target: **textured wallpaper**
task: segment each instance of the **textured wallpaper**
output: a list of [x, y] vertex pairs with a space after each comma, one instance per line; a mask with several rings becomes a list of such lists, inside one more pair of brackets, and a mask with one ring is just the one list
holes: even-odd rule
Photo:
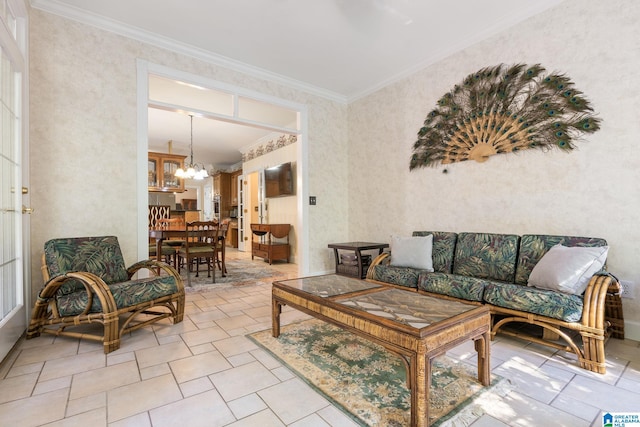
[[32, 295], [36, 294], [42, 283], [39, 265], [44, 241], [54, 237], [111, 234], [118, 236], [128, 265], [136, 260], [137, 247], [136, 234], [137, 215], [136, 166], [137, 133], [136, 60], [141, 59], [308, 106], [309, 113], [306, 154], [309, 162], [308, 180], [299, 184], [298, 192], [307, 191], [318, 196], [320, 203], [311, 209], [306, 221], [310, 229], [308, 262], [310, 271], [324, 271], [333, 268], [330, 250], [326, 246], [328, 242], [344, 239], [348, 232], [347, 215], [348, 196], [346, 186], [348, 176], [346, 106], [341, 104], [273, 83], [267, 82], [37, 10], [32, 10], [30, 28], [31, 57], [30, 68], [30, 141], [32, 204], [36, 211], [31, 218], [32, 274], [33, 278]]
[[[445, 59], [403, 80], [349, 105], [349, 235], [353, 238], [387, 242], [392, 233], [407, 235], [414, 230], [475, 231], [502, 233], [533, 233], [591, 236], [606, 238], [611, 246], [608, 264], [611, 272], [640, 288], [640, 273], [636, 261], [640, 257], [638, 215], [640, 207], [640, 152], [638, 148], [640, 97], [638, 82], [640, 58], [640, 3], [620, 0], [604, 2], [571, 0]], [[503, 63], [540, 63], [549, 70], [565, 72], [586, 95], [603, 121], [601, 130], [578, 143], [578, 149], [571, 152], [526, 150], [520, 153], [491, 156], [485, 163], [469, 161], [409, 172], [409, 161], [418, 130], [438, 99], [469, 74], [483, 67]], [[636, 300], [624, 300], [626, 320], [640, 321], [640, 291]]]
[[[640, 255], [640, 227], [636, 224], [640, 207], [640, 151], [636, 146], [640, 132], [638, 71], [640, 60], [640, 3], [630, 0], [567, 0], [558, 6], [464, 50], [347, 106], [277, 84], [268, 82], [36, 10], [31, 13], [30, 118], [32, 204], [36, 211], [32, 218], [32, 250], [34, 293], [39, 287], [39, 260], [43, 243], [51, 237], [92, 234], [116, 234], [120, 239], [128, 262], [135, 261], [136, 247], [136, 62], [137, 58], [306, 105], [309, 119], [304, 152], [308, 162], [308, 181], [302, 183], [304, 194], [317, 196], [317, 206], [309, 206], [305, 224], [309, 233], [298, 235], [309, 245], [308, 264], [310, 273], [332, 271], [333, 257], [327, 243], [351, 240], [388, 241], [391, 233], [408, 234], [414, 230], [436, 230], [563, 234], [602, 237], [610, 242], [609, 270], [640, 288], [640, 271], [635, 267]], [[409, 160], [418, 129], [438, 98], [466, 75], [490, 64], [540, 63], [550, 70], [566, 72], [580, 90], [584, 91], [603, 121], [602, 129], [579, 144], [578, 149], [570, 153], [525, 151], [515, 155], [492, 156], [486, 163], [464, 162], [442, 167], [409, 171]], [[636, 300], [624, 300], [626, 320], [640, 326], [640, 291]]]

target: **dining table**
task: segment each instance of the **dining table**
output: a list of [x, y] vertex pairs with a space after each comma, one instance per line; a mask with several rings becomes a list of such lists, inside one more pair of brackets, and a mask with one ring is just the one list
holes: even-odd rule
[[[186, 229], [184, 225], [178, 226], [171, 225], [167, 226], [154, 228], [149, 228], [149, 238], [155, 239], [156, 243], [156, 261], [162, 261], [162, 245], [164, 240], [175, 238], [181, 238], [182, 240], [186, 239]], [[222, 271], [223, 275], [226, 274], [225, 255], [225, 251], [226, 243], [224, 234], [217, 237], [222, 250]], [[177, 254], [174, 258], [174, 268], [177, 268]], [[176, 246], [176, 250], [180, 248], [180, 246]]]
[[[156, 245], [156, 257], [157, 261], [161, 261], [162, 257], [162, 245], [163, 241], [172, 238], [180, 238], [184, 239], [186, 235], [186, 230], [184, 226], [166, 226], [161, 228], [149, 228], [149, 238], [155, 239]], [[176, 267], [177, 263], [174, 258], [174, 267]]]

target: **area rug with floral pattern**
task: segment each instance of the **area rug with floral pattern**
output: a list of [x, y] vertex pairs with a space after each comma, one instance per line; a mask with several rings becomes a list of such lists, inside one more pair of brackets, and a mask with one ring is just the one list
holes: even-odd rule
[[[268, 351], [345, 412], [357, 423], [363, 426], [408, 426], [410, 422], [410, 393], [407, 387], [405, 367], [401, 359], [378, 345], [316, 318], [282, 327], [280, 338], [273, 338], [270, 330], [249, 334], [249, 338]], [[432, 382], [429, 396], [430, 426], [467, 426], [483, 414], [482, 407], [494, 403], [510, 389], [510, 382], [496, 375], [492, 375], [491, 386], [483, 387], [477, 380], [477, 369], [473, 366], [442, 356], [435, 359], [432, 368]]]
[[271, 284], [273, 281], [286, 279], [287, 275], [270, 267], [268, 263], [256, 261], [233, 259], [226, 260], [227, 273], [223, 277], [219, 269], [215, 269], [215, 284], [212, 277], [208, 277], [206, 265], [200, 265], [200, 270], [197, 278], [195, 270], [190, 273], [191, 279], [191, 285], [188, 284], [187, 268], [181, 268], [180, 274], [184, 281], [186, 292], [204, 292], [225, 287], [236, 286], [253, 285], [265, 283]]

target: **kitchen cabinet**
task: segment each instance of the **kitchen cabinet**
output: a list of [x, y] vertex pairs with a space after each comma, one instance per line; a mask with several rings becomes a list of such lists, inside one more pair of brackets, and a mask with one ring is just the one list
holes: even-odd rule
[[214, 173], [213, 178], [214, 196], [219, 196], [220, 206], [220, 218], [222, 219], [230, 217], [231, 199], [231, 174], [226, 172], [219, 172], [215, 174]]
[[178, 168], [183, 168], [185, 156], [163, 153], [148, 152], [148, 191], [153, 192], [181, 192], [185, 191], [183, 179], [174, 176]]
[[232, 207], [236, 207], [239, 205], [238, 200], [238, 177], [242, 175], [242, 169], [231, 173], [231, 177], [230, 204]]
[[233, 221], [229, 223], [229, 227], [226, 241], [227, 245], [234, 248], [238, 248], [238, 225], [237, 221]]

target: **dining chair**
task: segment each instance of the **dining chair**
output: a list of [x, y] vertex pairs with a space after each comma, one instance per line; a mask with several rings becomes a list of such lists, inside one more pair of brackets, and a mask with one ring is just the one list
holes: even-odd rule
[[[176, 262], [175, 258], [176, 252], [178, 247], [168, 245], [163, 242], [161, 249], [161, 254], [164, 259], [164, 262], [171, 265], [173, 260], [174, 269], [176, 266]], [[150, 258], [157, 258], [157, 246], [155, 242], [152, 243], [149, 243], [149, 248], [148, 250]]]
[[215, 260], [221, 272], [223, 277], [225, 277], [227, 273], [225, 258], [226, 248], [226, 240], [230, 222], [232, 220], [229, 218], [225, 218], [220, 222], [219, 227], [219, 231], [218, 236], [219, 244], [217, 248], [215, 256]]
[[217, 249], [220, 243], [218, 237], [219, 227], [212, 221], [194, 221], [186, 224], [184, 243], [177, 252], [179, 258], [178, 265], [179, 272], [184, 260], [187, 268], [188, 285], [191, 286], [191, 269], [195, 260], [196, 268], [196, 277], [199, 277], [200, 261], [204, 260], [207, 265], [208, 278], [212, 276], [213, 269], [213, 283], [215, 283], [215, 271], [216, 265], [214, 261]]
[[[173, 261], [174, 268], [177, 268], [178, 256], [177, 257], [178, 252], [184, 243], [184, 239], [177, 237], [171, 237], [171, 238], [163, 240], [163, 255], [165, 255], [165, 250], [170, 253], [169, 259], [172, 259]], [[183, 218], [179, 217], [173, 217], [171, 218], [162, 218], [157, 220], [158, 227], [163, 229], [170, 228], [180, 228], [184, 227], [185, 223]]]

